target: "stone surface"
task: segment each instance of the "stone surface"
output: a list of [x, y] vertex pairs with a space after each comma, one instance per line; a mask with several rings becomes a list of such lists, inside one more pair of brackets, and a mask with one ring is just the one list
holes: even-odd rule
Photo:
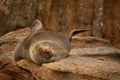
[[14, 31], [8, 33], [3, 36], [0, 37], [0, 54], [6, 53], [14, 50], [17, 45], [19, 42], [30, 34], [30, 28], [23, 28], [25, 29], [21, 29]]
[[[71, 51], [69, 56], [63, 59], [59, 60], [55, 62], [43, 64], [41, 67], [41, 65], [37, 65], [24, 59], [16, 63], [13, 58], [12, 53], [13, 50], [20, 41], [28, 35], [29, 35], [29, 28], [25, 28], [14, 32], [11, 32], [5, 35], [0, 38], [0, 52], [1, 50], [0, 59], [0, 79], [15, 80], [108, 80], [119, 80], [120, 78], [120, 51], [119, 49], [115, 49], [108, 40], [87, 36], [89, 37], [82, 37], [74, 36], [72, 40], [71, 47], [72, 50]], [[9, 47], [13, 47], [12, 46], [14, 47], [9, 50]], [[96, 54], [100, 54], [101, 55], [96, 55]], [[5, 45], [7, 46], [2, 46]], [[88, 54], [90, 55], [85, 55]]]
[[[38, 80], [42, 79], [44, 80], [48, 80], [48, 79], [52, 80], [54, 77], [54, 80], [59, 80], [63, 79], [68, 80], [93, 80], [91, 79], [98, 80], [107, 80], [105, 79], [112, 80], [118, 80], [120, 79], [119, 75], [120, 77], [120, 50], [118, 49], [113, 48], [108, 40], [100, 39], [101, 38], [87, 37], [77, 37], [77, 36], [73, 38], [72, 42], [74, 42], [70, 45], [72, 45], [72, 49], [69, 56], [63, 59], [59, 60], [55, 62], [43, 64], [42, 66], [37, 65], [26, 60], [22, 60], [18, 62], [17, 62], [20, 67], [25, 69], [31, 72], [34, 77]], [[75, 45], [75, 43], [77, 44], [79, 45]], [[80, 44], [84, 44], [84, 46], [82, 45]], [[77, 42], [79, 43], [76, 43]], [[89, 55], [86, 55], [87, 54]], [[99, 55], [96, 55], [97, 54]]]
[[105, 0], [104, 3], [105, 8], [104, 13], [105, 18], [104, 19], [104, 38], [109, 40], [113, 43], [111, 44], [120, 49], [120, 13], [119, 15], [120, 11], [120, 8], [119, 10], [120, 6], [119, 3], [120, 5], [120, 1], [118, 0], [114, 1], [116, 0]]
[[70, 53], [68, 54], [75, 56], [115, 56], [116, 55], [117, 57], [117, 54], [120, 59], [120, 50], [112, 47], [94, 47], [92, 48], [82, 48], [72, 49]]
[[82, 74], [94, 77], [97, 77], [103, 79], [107, 79], [116, 80], [120, 79], [120, 71], [119, 73], [120, 69], [120, 63], [119, 61], [117, 62], [114, 60], [110, 58], [109, 58], [106, 60], [102, 60], [96, 59], [89, 57], [70, 57], [66, 58], [54, 63], [51, 63], [43, 65], [43, 67], [46, 67], [47, 69], [63, 72], [69, 72], [77, 74], [82, 75]]
[[111, 41], [112, 45], [113, 45], [118, 48], [120, 48], [120, 13], [120, 8], [119, 10], [120, 5], [120, 1], [118, 0], [76, 0], [77, 1], [69, 0], [29, 0], [0, 0], [0, 35], [4, 34], [10, 31], [25, 27], [30, 27], [30, 24], [36, 19], [40, 19], [45, 27], [48, 27], [58, 31], [60, 31], [64, 33], [69, 33], [70, 30], [80, 28], [89, 28], [90, 30], [89, 32], [80, 34], [83, 36], [86, 35], [90, 35], [98, 37], [102, 37]]
[[105, 39], [94, 37], [90, 36], [84, 37], [80, 37], [76, 35], [77, 36], [73, 36], [71, 46], [71, 48], [86, 48], [97, 47], [101, 47], [99, 46], [104, 47], [111, 47], [112, 46], [110, 41]]
[[[93, 0], [83, 0], [73, 1], [65, 0], [67, 1], [61, 0], [31, 0], [1, 0], [0, 3], [0, 33], [1, 31], [0, 35], [1, 35], [9, 31], [15, 30], [21, 28], [28, 26], [30, 27], [31, 22], [36, 19], [40, 19], [45, 27], [48, 27], [53, 29], [59, 31], [66, 33], [68, 33], [70, 30], [78, 28], [89, 28], [93, 25], [91, 25], [93, 14], [93, 12], [94, 8], [93, 8], [95, 1]], [[88, 34], [90, 34], [89, 32]]]
[[91, 79], [100, 80], [107, 80], [105, 79], [114, 80], [119, 80], [120, 78], [120, 62], [119, 62], [120, 60], [117, 60], [113, 58], [107, 57], [99, 57], [95, 58], [91, 57], [70, 56], [68, 57], [55, 62], [45, 64], [44, 63], [41, 67], [33, 63], [31, 63], [26, 60], [22, 60], [18, 62], [18, 65], [23, 68], [29, 70], [37, 80], [44, 79], [42, 80], [46, 80], [48, 79], [52, 80], [53, 77], [54, 79], [55, 80], [59, 80], [63, 79], [72, 80], [81, 80], [86, 79], [86, 80], [88, 79], [93, 80]]
[[0, 79], [2, 80], [6, 79], [4, 80], [34, 80], [34, 78], [31, 74], [30, 72], [23, 70], [17, 66], [16, 62], [12, 60], [10, 61], [11, 60], [2, 62], [2, 66], [0, 63]]
[[2, 73], [0, 73], [0, 80], [13, 80], [12, 77], [6, 74]]

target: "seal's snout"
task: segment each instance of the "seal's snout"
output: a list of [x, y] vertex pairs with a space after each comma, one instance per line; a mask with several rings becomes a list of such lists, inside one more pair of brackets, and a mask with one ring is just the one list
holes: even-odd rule
[[47, 43], [44, 47], [40, 48], [39, 47], [39, 52], [40, 56], [46, 59], [48, 59], [52, 57], [53, 55], [52, 51], [52, 47], [48, 44]]
[[50, 59], [48, 58], [52, 57], [53, 53], [52, 55], [51, 53], [46, 51], [46, 52], [41, 53], [41, 55], [43, 58]]

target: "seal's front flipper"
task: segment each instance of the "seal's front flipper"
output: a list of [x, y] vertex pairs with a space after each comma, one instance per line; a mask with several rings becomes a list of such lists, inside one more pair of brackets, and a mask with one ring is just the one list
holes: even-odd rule
[[23, 54], [22, 50], [23, 52], [23, 46], [22, 48], [23, 44], [21, 41], [20, 43], [16, 48], [14, 51], [14, 59], [16, 62], [24, 58], [21, 56]]
[[31, 32], [31, 34], [34, 34], [38, 32], [43, 30], [43, 26], [40, 20], [39, 21], [38, 19], [34, 21], [31, 26], [32, 27]]

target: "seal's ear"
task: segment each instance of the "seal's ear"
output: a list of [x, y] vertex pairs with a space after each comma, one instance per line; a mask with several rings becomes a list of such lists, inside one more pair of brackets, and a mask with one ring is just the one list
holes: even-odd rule
[[40, 31], [43, 30], [43, 26], [40, 20], [39, 21], [38, 19], [34, 21], [31, 26], [32, 27], [31, 32], [32, 33], [34, 33], [35, 31], [35, 33]]

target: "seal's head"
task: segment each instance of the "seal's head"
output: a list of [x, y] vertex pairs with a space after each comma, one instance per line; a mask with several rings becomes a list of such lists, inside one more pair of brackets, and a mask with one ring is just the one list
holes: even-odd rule
[[29, 50], [31, 51], [29, 51], [30, 53], [30, 57], [32, 61], [38, 64], [40, 64], [54, 61], [55, 60], [51, 58], [54, 56], [55, 52], [52, 44], [48, 43], [43, 43], [45, 42], [41, 43], [37, 43], [31, 46]]
[[53, 51], [54, 53], [53, 47], [49, 44], [44, 44], [46, 45], [41, 45], [37, 48], [38, 50], [38, 54], [42, 57], [46, 59], [48, 59], [52, 57], [53, 55]]
[[42, 41], [44, 42], [40, 41], [42, 42], [38, 41], [32, 45], [29, 50], [30, 53], [30, 57], [33, 62], [39, 64], [51, 62], [58, 60], [67, 56], [70, 50], [64, 49], [64, 47], [61, 47], [63, 46], [57, 44], [57, 43], [51, 41], [51, 42]]

